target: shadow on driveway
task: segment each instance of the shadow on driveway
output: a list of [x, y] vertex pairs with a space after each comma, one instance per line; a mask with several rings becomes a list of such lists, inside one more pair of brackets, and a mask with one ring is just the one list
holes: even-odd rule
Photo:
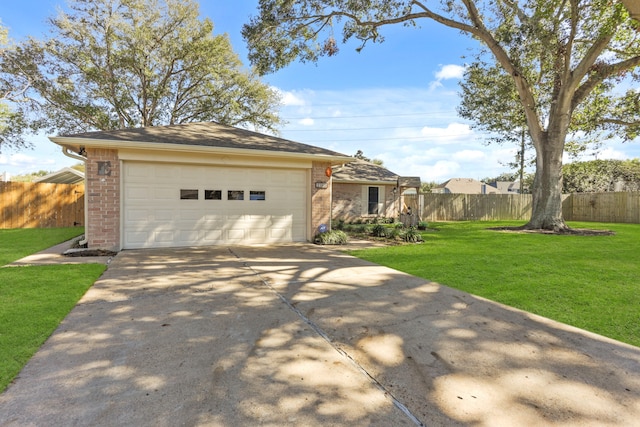
[[220, 425], [386, 425], [480, 425], [632, 425], [640, 419], [640, 349], [507, 307], [321, 247], [307, 244], [263, 247], [219, 247], [122, 251], [0, 399], [0, 425]]

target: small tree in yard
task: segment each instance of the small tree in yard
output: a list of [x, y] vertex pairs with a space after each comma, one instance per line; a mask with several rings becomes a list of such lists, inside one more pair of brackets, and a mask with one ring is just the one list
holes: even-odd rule
[[[338, 54], [338, 45], [333, 35], [334, 29], [340, 24], [344, 41], [355, 38], [362, 42], [361, 49], [368, 42], [383, 42], [380, 30], [383, 26], [399, 24], [415, 26], [421, 21], [431, 21], [450, 27], [478, 40], [485, 46], [487, 55], [479, 54], [487, 68], [498, 67], [503, 70], [521, 106], [529, 136], [536, 152], [536, 169], [534, 181], [532, 215], [525, 228], [568, 231], [562, 215], [561, 195], [562, 187], [562, 159], [567, 138], [573, 128], [591, 132], [606, 130], [629, 139], [635, 138], [640, 128], [640, 92], [630, 84], [640, 81], [640, 33], [624, 5], [616, 0], [453, 0], [430, 1], [406, 0], [369, 0], [363, 1], [341, 0], [260, 0], [259, 14], [243, 27], [243, 34], [249, 45], [249, 57], [262, 73], [270, 72], [285, 66], [297, 58], [303, 61], [316, 61], [322, 56]], [[631, 88], [623, 91], [625, 83]]]

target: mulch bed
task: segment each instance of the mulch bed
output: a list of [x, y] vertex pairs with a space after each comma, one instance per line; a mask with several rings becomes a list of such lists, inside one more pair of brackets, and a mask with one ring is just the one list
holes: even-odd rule
[[97, 249], [85, 249], [87, 250], [82, 250], [66, 251], [63, 255], [70, 257], [90, 257], [111, 256], [116, 256], [117, 252], [107, 250]]

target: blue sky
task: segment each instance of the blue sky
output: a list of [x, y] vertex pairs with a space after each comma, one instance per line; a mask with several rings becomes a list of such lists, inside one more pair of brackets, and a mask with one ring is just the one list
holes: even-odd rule
[[[282, 137], [330, 149], [350, 155], [361, 149], [367, 157], [382, 159], [385, 166], [400, 175], [421, 177], [423, 181], [442, 182], [454, 176], [481, 179], [509, 171], [505, 163], [513, 160], [516, 147], [483, 144], [483, 135], [469, 128], [469, 123], [456, 114], [458, 84], [467, 55], [478, 46], [475, 42], [453, 30], [425, 21], [420, 28], [388, 27], [382, 32], [386, 39], [382, 44], [369, 44], [359, 54], [355, 50], [356, 44], [341, 45], [338, 56], [323, 59], [317, 64], [295, 63], [277, 73], [265, 76], [264, 81], [281, 92], [283, 101], [279, 115], [288, 122], [280, 129]], [[9, 30], [10, 37], [18, 41], [29, 35], [40, 37], [46, 32], [45, 19], [55, 13], [57, 6], [64, 4], [64, 0], [21, 0], [0, 2], [0, 20]], [[248, 67], [246, 46], [240, 34], [242, 26], [254, 14], [258, 2], [253, 0], [217, 0], [201, 2], [201, 15], [214, 21], [214, 33], [228, 33], [235, 51]], [[15, 151], [4, 150], [0, 155], [0, 173], [6, 171], [13, 175], [41, 170], [55, 170], [77, 163], [61, 154], [59, 147], [42, 135], [31, 139], [36, 149]], [[597, 158], [623, 159], [640, 157], [640, 144], [611, 141], [598, 153]], [[590, 154], [584, 160], [596, 158]]]

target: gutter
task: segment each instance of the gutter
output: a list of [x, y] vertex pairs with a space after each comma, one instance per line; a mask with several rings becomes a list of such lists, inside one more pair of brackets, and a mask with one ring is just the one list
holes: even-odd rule
[[84, 228], [85, 228], [84, 238], [77, 243], [81, 245], [86, 245], [88, 242], [88, 236], [87, 238], [88, 230], [88, 226], [87, 228], [88, 220], [88, 198], [86, 194], [87, 190], [86, 175], [87, 177], [86, 170], [87, 170], [86, 166], [86, 162], [87, 158], [72, 152], [70, 152], [68, 148], [62, 145], [62, 153], [66, 156], [80, 161], [85, 164], [85, 187], [84, 210], [84, 218], [85, 224]]

